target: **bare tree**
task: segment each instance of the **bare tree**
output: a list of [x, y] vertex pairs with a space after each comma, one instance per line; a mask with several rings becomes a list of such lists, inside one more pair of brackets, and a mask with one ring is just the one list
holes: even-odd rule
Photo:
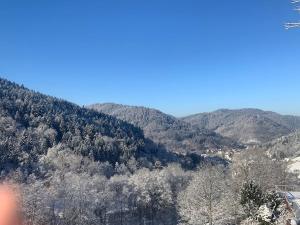
[[206, 225], [204, 224], [214, 225], [225, 224], [226, 217], [228, 204], [224, 207], [227, 195], [226, 194], [227, 186], [226, 188], [225, 174], [222, 168], [214, 166], [206, 166], [208, 167], [201, 168], [195, 175], [193, 179], [189, 184], [186, 190], [182, 191], [178, 198], [178, 211], [181, 217], [182, 224], [191, 225]]
[[[294, 28], [299, 27], [300, 27], [300, 22], [289, 22], [291, 23], [286, 23], [285, 25], [286, 29]], [[296, 11], [300, 12], [300, 7], [298, 6], [300, 2], [300, 0], [292, 0], [292, 3], [297, 5], [295, 9]]]

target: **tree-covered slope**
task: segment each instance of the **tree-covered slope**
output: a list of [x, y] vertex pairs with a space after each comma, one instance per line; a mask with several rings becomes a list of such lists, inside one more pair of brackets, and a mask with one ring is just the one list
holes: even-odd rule
[[290, 158], [299, 157], [300, 155], [300, 132], [299, 130], [297, 131], [292, 133], [286, 136], [283, 136], [266, 143], [256, 146], [255, 147], [262, 150], [266, 152], [268, 152], [269, 155], [274, 156], [281, 158]]
[[240, 146], [230, 139], [222, 137], [222, 136], [214, 132], [204, 128], [197, 128], [192, 126], [188, 123], [180, 120], [170, 115], [168, 115], [157, 110], [143, 107], [129, 106], [109, 103], [107, 104], [95, 104], [88, 107], [103, 113], [111, 115], [128, 122], [143, 129], [145, 136], [158, 144], [160, 144], [170, 151], [182, 153], [191, 152], [195, 152], [200, 153], [208, 149], [214, 150], [219, 149], [226, 149], [239, 148]]
[[29, 169], [38, 159], [42, 155], [46, 154], [48, 149], [55, 146], [61, 148], [68, 148], [75, 152], [99, 161], [108, 161], [112, 163], [119, 162], [124, 162], [131, 157], [136, 155], [144, 146], [145, 139], [141, 130], [126, 122], [117, 119], [111, 116], [81, 107], [63, 100], [44, 95], [30, 90], [16, 84], [0, 78], [0, 169], [6, 169], [23, 166]]
[[272, 112], [255, 109], [230, 110], [224, 109], [223, 110], [219, 110], [209, 113], [201, 113], [183, 118], [183, 120], [195, 126], [212, 130], [222, 135], [243, 143], [265, 143], [272, 140], [291, 133], [300, 128], [300, 117], [294, 116], [285, 116]]

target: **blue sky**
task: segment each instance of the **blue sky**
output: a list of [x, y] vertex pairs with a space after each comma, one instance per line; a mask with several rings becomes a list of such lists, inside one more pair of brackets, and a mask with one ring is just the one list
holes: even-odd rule
[[33, 0], [0, 0], [0, 76], [47, 94], [63, 98], [82, 105], [98, 102], [112, 102], [153, 107], [174, 115], [179, 116], [222, 108], [232, 108], [255, 107], [287, 114], [300, 114], [300, 43], [300, 30], [284, 30], [283, 23], [300, 19], [300, 15], [293, 11], [289, 0], [230, 0], [226, 1], [198, 0], [78, 0], [53, 0], [49, 1]]

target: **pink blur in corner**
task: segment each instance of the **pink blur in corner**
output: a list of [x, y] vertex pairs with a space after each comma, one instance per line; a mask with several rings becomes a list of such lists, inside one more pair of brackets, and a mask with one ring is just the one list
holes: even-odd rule
[[20, 204], [19, 198], [17, 193], [13, 187], [9, 185], [0, 185], [0, 225], [22, 225], [20, 211], [20, 207], [19, 202]]

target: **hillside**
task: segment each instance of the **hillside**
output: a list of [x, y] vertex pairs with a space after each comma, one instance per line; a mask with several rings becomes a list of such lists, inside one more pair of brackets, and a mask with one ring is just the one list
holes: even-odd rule
[[268, 156], [281, 160], [282, 160], [287, 163], [287, 167], [289, 172], [291, 172], [299, 177], [300, 177], [300, 132], [299, 130], [297, 131], [292, 133], [286, 136], [283, 136], [267, 143], [262, 144], [254, 146], [252, 147], [256, 150], [257, 150], [261, 152], [266, 152]]
[[228, 138], [225, 138], [215, 133], [204, 128], [199, 128], [193, 127], [188, 123], [180, 120], [170, 115], [165, 114], [157, 110], [143, 107], [121, 105], [108, 103], [109, 104], [95, 104], [87, 107], [103, 113], [111, 115], [135, 125], [143, 129], [145, 136], [158, 144], [162, 145], [167, 149], [176, 152], [184, 153], [189, 152], [195, 152], [200, 153], [207, 149], [226, 149], [239, 148], [240, 146]]
[[300, 117], [292, 116], [285, 116], [272, 112], [255, 109], [249, 109], [231, 110], [223, 109], [208, 113], [202, 113], [182, 118], [182, 120], [200, 128], [204, 128], [209, 129], [224, 136], [246, 144], [253, 143], [265, 143], [272, 140], [291, 133], [300, 127]]
[[126, 162], [130, 157], [134, 157], [144, 148], [145, 140], [141, 130], [128, 123], [107, 115], [83, 108], [69, 102], [41, 94], [30, 90], [16, 84], [0, 78], [0, 170], [8, 170], [13, 167], [22, 167], [29, 171], [35, 162], [39, 160], [39, 157], [46, 154], [49, 148], [56, 147], [62, 149], [70, 149], [74, 152], [93, 159], [97, 161], [108, 161], [112, 163], [119, 162]]
[[257, 146], [256, 147], [263, 150], [268, 152], [270, 155], [274, 155], [280, 158], [290, 158], [299, 157], [300, 155], [300, 131], [296, 131], [286, 136], [281, 137], [264, 144]]

